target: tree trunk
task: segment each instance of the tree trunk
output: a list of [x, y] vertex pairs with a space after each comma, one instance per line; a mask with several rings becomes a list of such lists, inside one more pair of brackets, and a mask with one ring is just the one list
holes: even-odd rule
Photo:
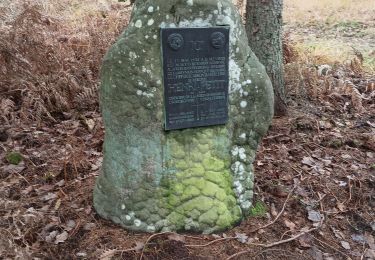
[[250, 47], [265, 67], [268, 74], [272, 82], [275, 96], [275, 115], [282, 116], [287, 114], [287, 109], [284, 84], [283, 58], [281, 37], [282, 29], [282, 18], [283, 0], [247, 0], [246, 15], [246, 30], [248, 35]]

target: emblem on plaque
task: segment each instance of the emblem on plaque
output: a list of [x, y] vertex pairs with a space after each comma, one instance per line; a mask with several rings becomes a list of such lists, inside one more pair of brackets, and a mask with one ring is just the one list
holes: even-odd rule
[[219, 32], [215, 32], [211, 34], [211, 43], [214, 48], [219, 49], [223, 48], [226, 42], [225, 39], [225, 35], [223, 33]]
[[176, 33], [172, 33], [168, 38], [168, 43], [171, 49], [175, 50], [176, 51], [180, 49], [184, 44], [184, 40], [181, 34]]

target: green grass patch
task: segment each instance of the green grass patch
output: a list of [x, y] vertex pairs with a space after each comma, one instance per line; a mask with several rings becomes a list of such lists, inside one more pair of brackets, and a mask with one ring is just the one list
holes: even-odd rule
[[261, 201], [257, 201], [250, 210], [250, 216], [255, 217], [265, 217], [268, 210], [267, 207], [265, 203]]
[[6, 159], [8, 162], [9, 163], [14, 165], [18, 165], [23, 159], [22, 155], [20, 153], [16, 152], [11, 152], [6, 155]]

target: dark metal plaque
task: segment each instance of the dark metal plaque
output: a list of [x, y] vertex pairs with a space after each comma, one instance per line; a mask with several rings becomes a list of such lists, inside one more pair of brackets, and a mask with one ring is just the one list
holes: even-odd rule
[[164, 86], [165, 129], [169, 130], [224, 124], [228, 121], [228, 93], [229, 77], [228, 73], [229, 55], [229, 27], [211, 27], [207, 28], [161, 28], [162, 42]]

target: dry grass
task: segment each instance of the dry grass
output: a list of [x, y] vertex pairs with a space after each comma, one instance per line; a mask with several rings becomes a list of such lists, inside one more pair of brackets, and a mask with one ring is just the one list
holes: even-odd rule
[[[64, 114], [78, 111], [97, 110], [97, 89], [101, 61], [107, 49], [125, 27], [129, 18], [130, 8], [125, 8], [129, 3], [119, 3], [115, 0], [80, 1], [76, 0], [53, 0], [19, 1], [3, 0], [0, 4], [0, 32], [2, 36], [0, 40], [0, 124], [13, 124], [23, 120], [37, 121], [48, 118], [53, 121]], [[285, 15], [287, 23], [298, 22], [302, 21], [306, 24], [329, 19], [363, 19], [367, 21], [375, 15], [375, 4], [374, 0], [350, 1], [337, 1], [317, 0], [306, 2], [287, 0], [285, 4]], [[298, 54], [300, 66], [311, 67], [323, 64], [334, 65], [338, 63], [350, 66], [351, 62], [355, 56], [351, 45], [337, 44], [337, 40], [322, 38], [318, 41], [306, 41], [302, 43], [293, 43], [293, 50]], [[375, 70], [375, 56], [369, 52], [364, 52], [364, 65]], [[240, 7], [242, 0], [235, 0]]]
[[118, 3], [111, 1], [38, 1], [22, 4], [18, 1], [4, 1], [0, 7], [2, 18], [0, 25], [0, 32], [2, 36], [0, 40], [0, 124], [11, 124], [23, 120], [37, 121], [47, 118], [53, 121], [62, 114], [85, 109], [97, 110], [97, 92], [99, 73], [101, 61], [106, 51], [125, 27], [129, 18], [129, 9]]
[[375, 16], [375, 1], [371, 0], [312, 0], [308, 1], [294, 0], [286, 0], [284, 5], [284, 18], [287, 23], [305, 24], [317, 21], [330, 22], [336, 22], [348, 20], [365, 21], [373, 20]]
[[375, 68], [375, 1], [371, 0], [316, 0], [308, 1], [286, 0], [284, 8], [285, 31], [291, 35], [291, 38], [297, 42], [297, 48], [302, 52], [306, 51], [321, 58], [321, 61], [332, 65], [336, 63], [349, 63], [355, 57], [356, 51], [360, 51], [363, 56], [363, 65], [370, 73], [375, 74]]

